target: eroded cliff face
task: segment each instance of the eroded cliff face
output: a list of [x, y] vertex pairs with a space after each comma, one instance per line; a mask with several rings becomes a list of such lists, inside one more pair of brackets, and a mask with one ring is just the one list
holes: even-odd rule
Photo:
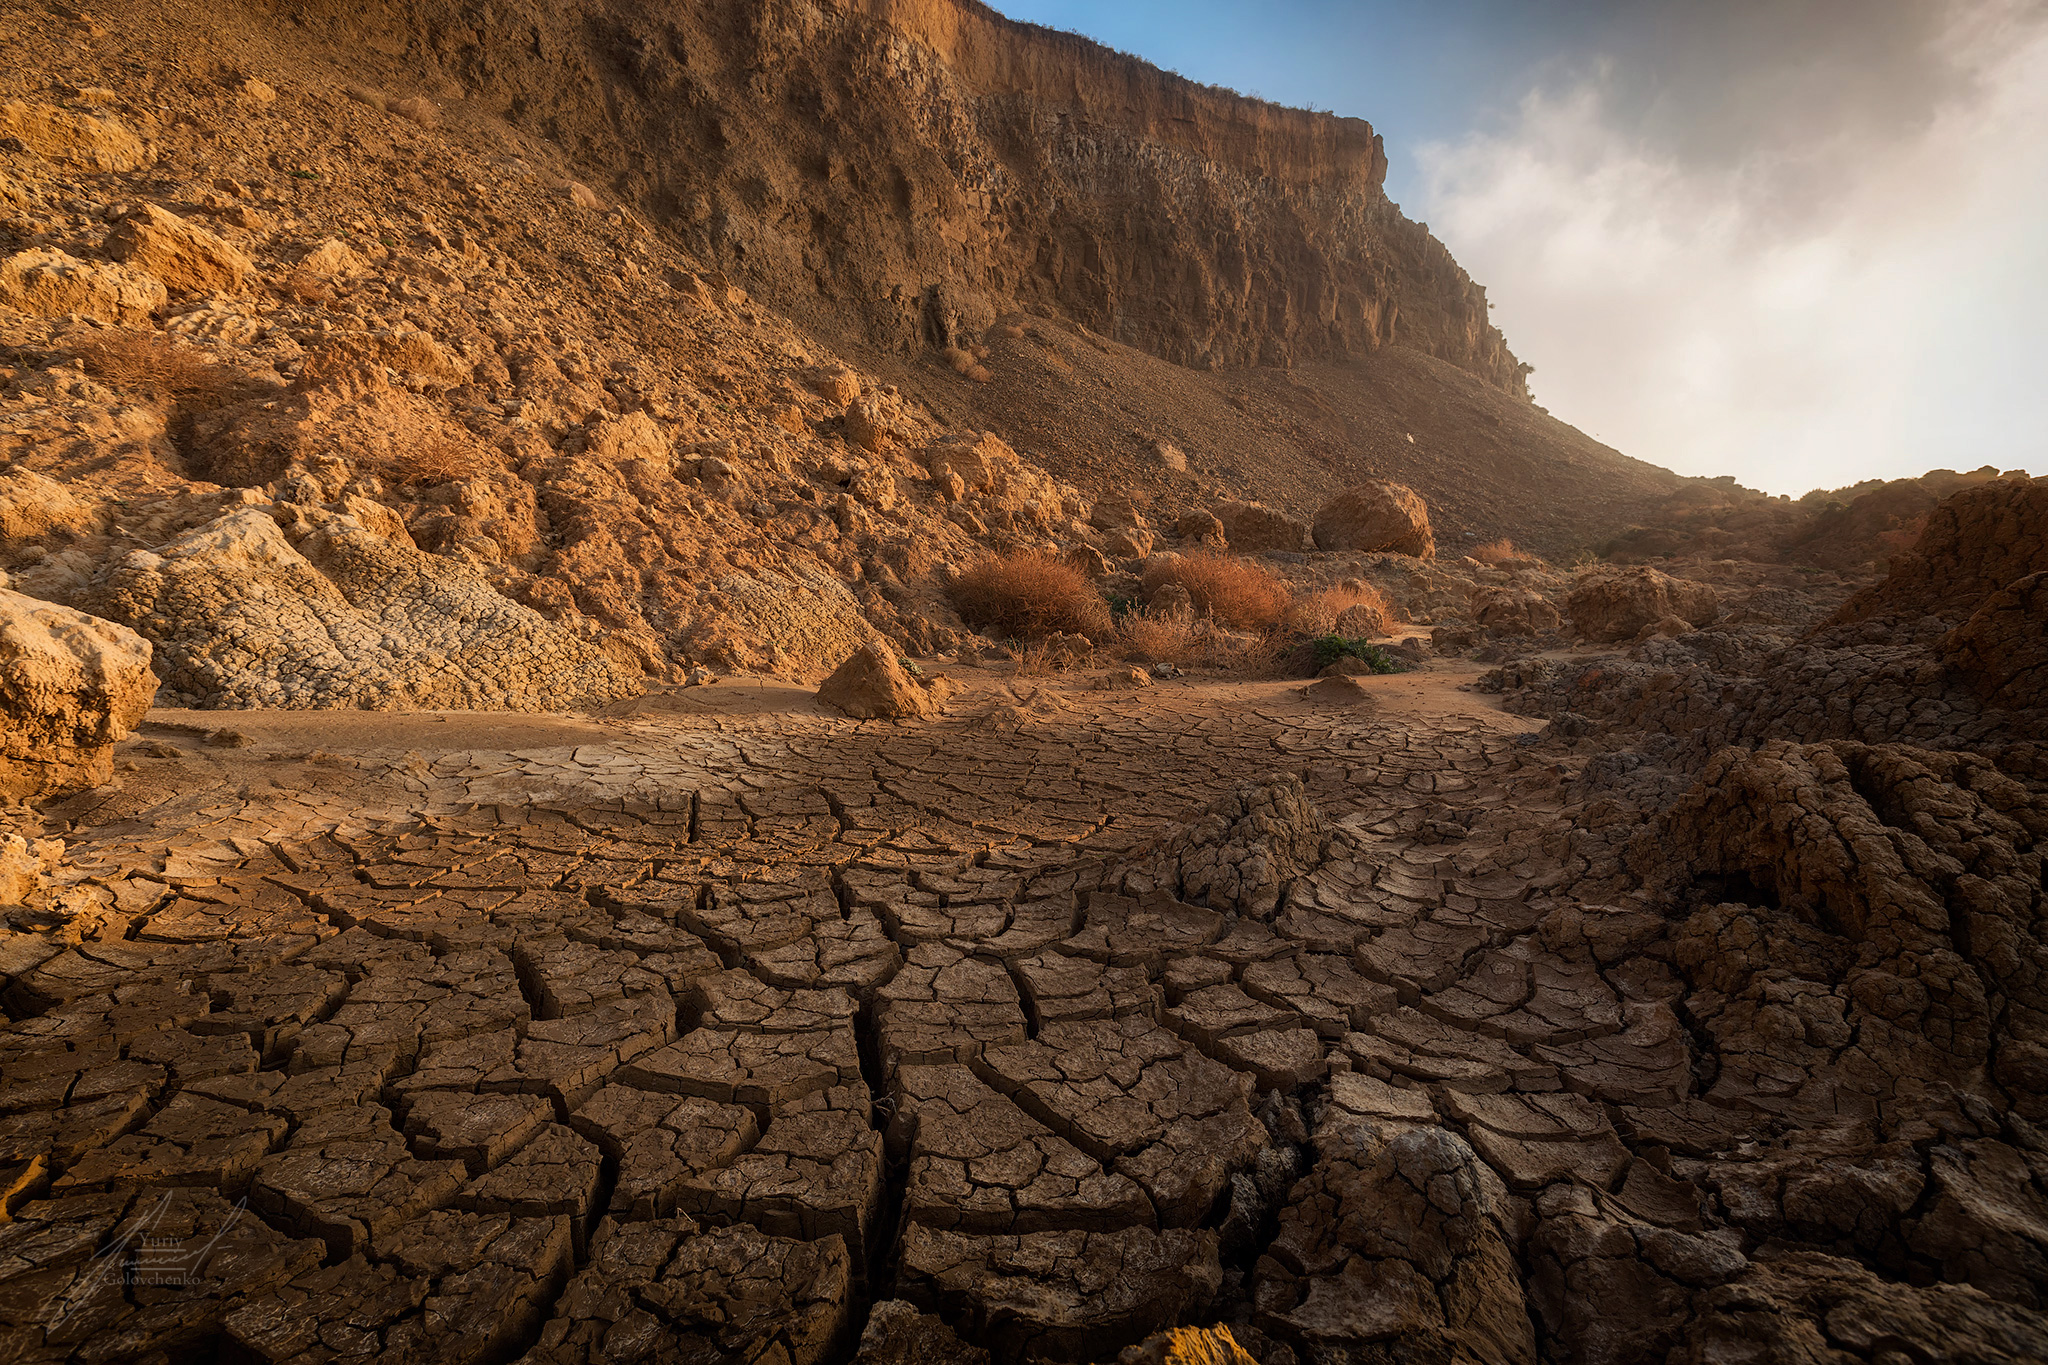
[[1457, 364], [1506, 392], [1525, 393], [1523, 371], [1487, 319], [1484, 295], [1438, 242], [1386, 200], [1381, 142], [1365, 121], [1291, 110], [1197, 85], [1082, 39], [1011, 22], [970, 0], [730, 0], [648, 6], [596, 0], [569, 7], [533, 0], [275, 1], [275, 11], [397, 77], [439, 83], [561, 147], [611, 191], [781, 308], [851, 327], [872, 342], [907, 349], [958, 344], [1017, 306], [1056, 313], [1180, 364], [1231, 367], [1338, 358], [1397, 341]]

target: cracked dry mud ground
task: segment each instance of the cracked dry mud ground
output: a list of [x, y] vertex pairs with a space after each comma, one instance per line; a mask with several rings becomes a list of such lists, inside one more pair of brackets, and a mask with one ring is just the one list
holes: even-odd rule
[[[1260, 1361], [2029, 1360], [2047, 1355], [2039, 1088], [2008, 1044], [2001, 1090], [1963, 1075], [1971, 1027], [2002, 1036], [2037, 996], [2030, 923], [1990, 944], [1993, 892], [2039, 884], [2039, 808], [1976, 782], [1977, 939], [1961, 948], [1841, 923], [1799, 924], [1754, 895], [1724, 806], [1765, 811], [1788, 772], [1825, 789], [1831, 746], [1766, 749], [1649, 824], [1524, 721], [1446, 687], [1373, 710], [1317, 708], [1283, 685], [1163, 689], [1141, 701], [1074, 696], [1049, 720], [863, 726], [795, 712], [638, 718], [551, 747], [325, 761], [344, 775], [325, 795], [198, 777], [151, 805], [105, 793], [72, 803], [73, 858], [112, 892], [98, 935], [11, 937], [0, 1044], [0, 1147], [12, 1220], [0, 1229], [0, 1315], [8, 1360], [746, 1362], [1107, 1360], [1166, 1324], [1226, 1322]], [[1915, 811], [1895, 754], [1881, 820], [1930, 830], [1957, 810]], [[1927, 1025], [1911, 1048], [1878, 1038], [1892, 998], [1917, 990]], [[1995, 1004], [1951, 1008], [1973, 963], [1995, 959]], [[1805, 807], [1842, 828], [1846, 789]]]

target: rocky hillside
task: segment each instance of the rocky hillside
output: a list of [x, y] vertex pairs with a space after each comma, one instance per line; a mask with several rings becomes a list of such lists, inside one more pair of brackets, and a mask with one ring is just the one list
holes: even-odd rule
[[[989, 66], [989, 45], [847, 12], [763, 10], [662, 39], [648, 69], [725, 72], [695, 100], [645, 94], [629, 71], [590, 69], [608, 95], [571, 131], [578, 58], [507, 12], [463, 28], [425, 4], [391, 12], [295, 7], [291, 24], [252, 9], [18, 13], [0, 21], [14, 64], [0, 85], [0, 586], [116, 620], [151, 641], [167, 702], [199, 705], [564, 707], [713, 667], [816, 678], [877, 634], [914, 655], [956, 649], [968, 638], [946, 599], [952, 571], [990, 550], [1041, 550], [1135, 582], [1148, 553], [1220, 543], [1217, 509], [1263, 498], [1297, 520], [1236, 547], [1297, 555], [1321, 501], [1368, 478], [1411, 484], [1437, 506], [1448, 547], [1506, 534], [1553, 555], [1638, 519], [1681, 482], [1588, 440], [1512, 394], [1514, 372], [1487, 360], [1482, 300], [1445, 260], [1405, 267], [1395, 244], [1415, 237], [1384, 202], [1369, 130], [1207, 92], [1074, 42], [957, 10], [1036, 58]], [[993, 204], [892, 202], [878, 162], [801, 187], [784, 160], [803, 146], [731, 54], [781, 52], [791, 88], [840, 90], [829, 126], [960, 190], [996, 164], [931, 151], [937, 126], [1043, 162], [1021, 203], [1088, 219], [1041, 224], [1073, 252], [1030, 248], [1047, 270], [1000, 267], [995, 241], [1022, 242]], [[1182, 99], [1187, 118], [1131, 114], [1121, 139], [1180, 178], [1139, 189], [1174, 215], [1234, 204], [1229, 233], [1187, 217], [1168, 242], [1074, 180], [1074, 145], [1035, 123], [1056, 103], [1101, 147], [1110, 111], [1149, 108], [1139, 96]], [[1195, 240], [1261, 264], [1230, 296], [1262, 301], [1251, 316], [1090, 311], [1065, 261], [1094, 260], [1101, 279], [1207, 278]], [[864, 250], [818, 250], [815, 268], [791, 274], [723, 207], [710, 236], [676, 205], [746, 201], [783, 223], [827, 224]], [[688, 108], [728, 131], [721, 157], [648, 120]], [[1349, 280], [1379, 303], [1280, 306], [1320, 278]], [[862, 66], [886, 51], [930, 76], [920, 103]], [[1060, 53], [1072, 56], [1076, 89], [1035, 105]], [[907, 299], [902, 330], [842, 304]], [[684, 196], [680, 176], [736, 176], [741, 188]], [[1289, 368], [1195, 368], [1298, 355], [1334, 357]], [[968, 303], [950, 279], [992, 283]], [[1324, 245], [1282, 259], [1277, 241]]]
[[[1386, 200], [1381, 141], [1366, 122], [1288, 109], [1189, 82], [1081, 39], [1009, 21], [971, 0], [744, 1], [672, 6], [514, 2], [484, 10], [456, 0], [317, 0], [289, 8], [305, 37], [356, 59], [365, 77], [463, 103], [558, 145], [592, 182], [765, 299], [898, 350], [969, 344], [1017, 307], [1040, 307], [1163, 358], [1194, 366], [1239, 366], [1352, 356], [1397, 341], [1450, 361], [1506, 392], [1523, 392], [1523, 371], [1487, 318], [1484, 294], [1436, 241]], [[225, 6], [261, 23], [268, 5]]]

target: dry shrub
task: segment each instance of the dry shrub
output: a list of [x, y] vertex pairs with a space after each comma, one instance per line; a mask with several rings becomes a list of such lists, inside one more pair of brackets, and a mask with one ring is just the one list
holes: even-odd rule
[[1215, 660], [1220, 666], [1231, 667], [1251, 678], [1272, 678], [1284, 675], [1284, 662], [1290, 648], [1286, 633], [1268, 630], [1248, 637], [1237, 637], [1224, 642], [1225, 648], [1216, 652], [1223, 655]]
[[[947, 347], [940, 354], [957, 373], [979, 383], [989, 382], [992, 376], [988, 370], [978, 363], [976, 352], [958, 347]], [[984, 348], [982, 354], [987, 354]]]
[[117, 387], [154, 390], [160, 398], [190, 410], [211, 410], [231, 401], [243, 379], [231, 368], [216, 363], [192, 347], [152, 334], [113, 332], [92, 338], [77, 350], [89, 374]]
[[1386, 635], [1394, 624], [1394, 612], [1384, 594], [1375, 586], [1356, 580], [1349, 580], [1341, 584], [1304, 595], [1294, 602], [1287, 613], [1286, 624], [1295, 631], [1316, 636], [1327, 635], [1337, 630], [1339, 618], [1351, 608], [1362, 608], [1374, 619], [1369, 634]]
[[1054, 671], [1049, 648], [1043, 643], [1022, 647], [1016, 654], [1015, 677], [1034, 677], [1046, 675]]
[[1081, 571], [1053, 556], [1033, 551], [978, 559], [955, 578], [949, 591], [954, 605], [964, 622], [976, 630], [992, 629], [1007, 638], [1035, 639], [1057, 632], [1084, 635], [1092, 640], [1104, 638], [1113, 627], [1108, 606]]
[[1471, 552], [1471, 558], [1491, 566], [1497, 566], [1522, 558], [1510, 539], [1503, 537], [1476, 547]]
[[411, 333], [385, 343], [383, 349], [385, 361], [391, 367], [409, 372], [443, 386], [452, 386], [468, 381], [471, 372], [424, 333]]
[[447, 436], [440, 435], [427, 438], [402, 456], [394, 454], [366, 462], [369, 472], [388, 483], [401, 486], [422, 487], [461, 481], [485, 472], [496, 464], [485, 452]]
[[1186, 589], [1197, 611], [1208, 614], [1226, 625], [1257, 630], [1279, 622], [1291, 602], [1286, 585], [1274, 574], [1258, 564], [1230, 554], [1205, 552], [1182, 556], [1156, 565], [1145, 574], [1144, 587], [1148, 598], [1170, 582]]
[[1191, 622], [1183, 616], [1163, 614], [1144, 609], [1132, 612], [1123, 617], [1119, 629], [1126, 657], [1139, 662], [1184, 665], [1194, 661], [1199, 653]]

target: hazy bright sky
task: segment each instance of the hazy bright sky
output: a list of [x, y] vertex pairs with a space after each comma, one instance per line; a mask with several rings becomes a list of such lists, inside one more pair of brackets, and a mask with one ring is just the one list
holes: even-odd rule
[[1198, 80], [1368, 119], [1386, 140], [1389, 195], [1441, 237], [1487, 291], [1512, 349], [1536, 367], [1531, 388], [1550, 411], [1627, 453], [1692, 474], [1725, 474], [1775, 493], [1986, 464], [2048, 473], [2048, 0], [1042, 0], [994, 0], [1009, 16], [1080, 32]]

